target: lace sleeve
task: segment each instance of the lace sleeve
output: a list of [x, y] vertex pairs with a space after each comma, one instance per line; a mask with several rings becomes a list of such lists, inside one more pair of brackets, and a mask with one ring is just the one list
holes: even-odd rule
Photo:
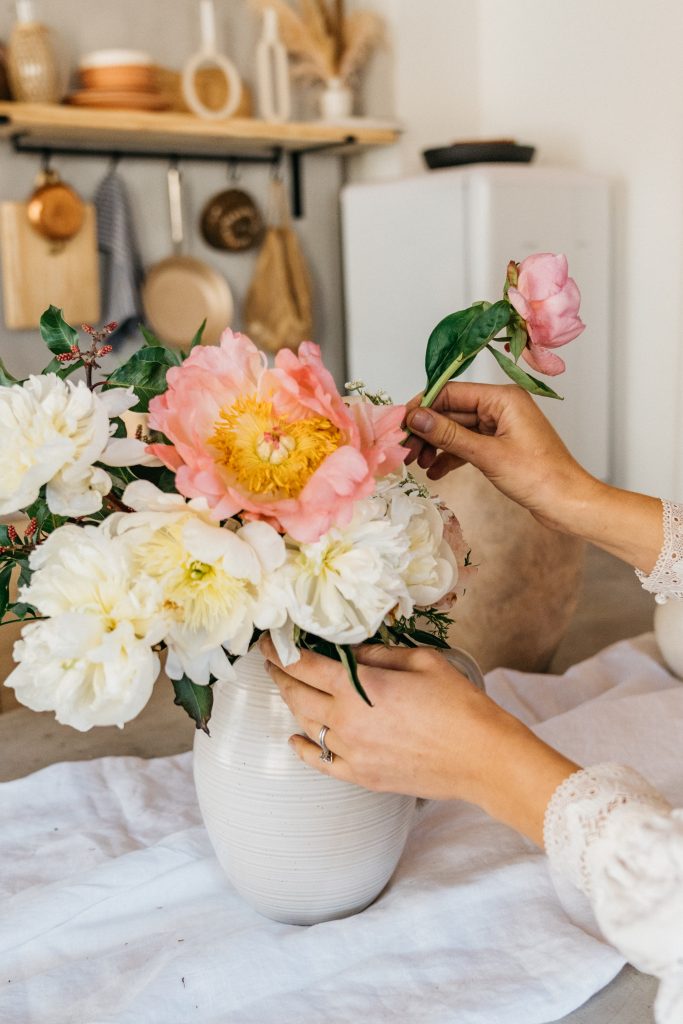
[[644, 589], [654, 594], [657, 603], [664, 603], [670, 598], [683, 598], [683, 505], [676, 504], [663, 500], [663, 516], [664, 538], [663, 546], [652, 572], [647, 576], [639, 570], [635, 570]]
[[545, 813], [544, 843], [552, 867], [571, 880], [589, 896], [599, 926], [608, 940], [635, 966], [662, 979], [655, 1007], [658, 1024], [680, 1024], [683, 1017], [683, 810], [672, 810], [668, 802], [634, 770], [611, 763], [584, 769], [570, 776], [555, 792]]

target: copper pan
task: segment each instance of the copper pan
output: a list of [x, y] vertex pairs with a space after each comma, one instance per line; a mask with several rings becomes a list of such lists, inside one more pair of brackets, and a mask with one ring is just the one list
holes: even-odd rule
[[147, 274], [142, 291], [144, 312], [149, 325], [160, 339], [169, 345], [182, 348], [187, 346], [202, 322], [207, 320], [202, 342], [208, 344], [215, 343], [232, 320], [234, 312], [234, 301], [228, 284], [223, 276], [202, 261], [183, 253], [182, 184], [179, 168], [172, 164], [167, 175], [173, 254], [152, 267]]

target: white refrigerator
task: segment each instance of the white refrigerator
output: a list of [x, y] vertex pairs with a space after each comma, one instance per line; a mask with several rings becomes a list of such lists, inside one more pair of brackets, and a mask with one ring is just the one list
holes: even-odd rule
[[[602, 480], [610, 477], [611, 222], [610, 181], [572, 170], [509, 164], [483, 164], [431, 172], [400, 180], [347, 185], [342, 191], [342, 227], [348, 379], [361, 379], [373, 388], [384, 388], [396, 402], [405, 401], [424, 387], [424, 351], [430, 332], [442, 317], [479, 299], [500, 299], [508, 261], [543, 251], [566, 253], [570, 270], [582, 293], [581, 315], [587, 327], [577, 340], [556, 351], [566, 360], [567, 373], [546, 381], [565, 398], [564, 403], [540, 398], [541, 405], [579, 461]], [[462, 378], [487, 382], [508, 382], [490, 353], [484, 351]]]

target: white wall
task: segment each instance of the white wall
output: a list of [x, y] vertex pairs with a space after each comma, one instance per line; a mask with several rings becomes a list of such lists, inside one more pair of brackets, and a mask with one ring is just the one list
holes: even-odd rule
[[[75, 68], [79, 55], [94, 49], [127, 46], [148, 51], [157, 62], [177, 69], [198, 46], [197, 1], [191, 0], [67, 0], [36, 0], [41, 16], [55, 32], [65, 68]], [[339, 378], [343, 377], [343, 340], [341, 307], [338, 199], [341, 170], [338, 160], [322, 156], [306, 158], [304, 171], [306, 216], [297, 226], [315, 283], [316, 339], [322, 344], [326, 360]], [[239, 309], [254, 269], [255, 253], [229, 254], [212, 249], [204, 243], [197, 229], [200, 212], [208, 197], [228, 185], [227, 165], [186, 162], [181, 163], [186, 189], [187, 248], [191, 254], [205, 260], [228, 278]], [[136, 219], [139, 243], [146, 266], [169, 254], [170, 242], [164, 166], [163, 161], [123, 161], [119, 169], [128, 187]], [[253, 54], [258, 25], [245, 0], [216, 0], [224, 47], [248, 82], [253, 85]], [[0, 142], [0, 200], [24, 200], [31, 193], [40, 158], [14, 155], [6, 142]], [[46, 362], [37, 331], [8, 331], [4, 326], [0, 297], [0, 355], [18, 374], [37, 370]], [[109, 163], [100, 159], [60, 158], [54, 162], [61, 175], [86, 198], [91, 198]], [[253, 193], [262, 206], [266, 204], [269, 174], [266, 168], [243, 166], [240, 185]], [[0, 39], [8, 39], [13, 20], [11, 3], [0, 4]]]
[[407, 129], [402, 145], [391, 155], [365, 158], [360, 174], [374, 177], [415, 172], [421, 165], [419, 150], [425, 145], [470, 137], [515, 137], [538, 146], [538, 162], [581, 168], [610, 176], [614, 180], [615, 210], [614, 467], [617, 481], [633, 488], [683, 498], [683, 430], [680, 415], [683, 380], [680, 297], [683, 274], [683, 64], [679, 51], [683, 30], [683, 8], [677, 0], [656, 0], [646, 5], [630, 0], [450, 0], [376, 0], [371, 4], [391, 20], [393, 60], [388, 53], [377, 59], [366, 84], [367, 112], [397, 114], [405, 119]]

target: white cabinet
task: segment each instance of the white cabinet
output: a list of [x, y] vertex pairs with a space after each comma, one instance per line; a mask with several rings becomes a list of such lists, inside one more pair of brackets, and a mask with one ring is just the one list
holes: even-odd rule
[[[582, 294], [581, 316], [588, 327], [581, 336], [558, 352], [567, 362], [567, 373], [548, 382], [565, 397], [564, 403], [542, 400], [542, 406], [579, 460], [602, 479], [610, 476], [610, 272], [611, 258], [609, 181], [574, 171], [522, 165], [492, 164], [430, 172], [407, 180], [348, 185], [342, 192], [342, 224], [346, 311], [348, 376], [387, 390], [396, 401], [405, 401], [424, 386], [424, 351], [430, 331], [443, 316], [478, 299], [494, 300], [501, 297], [507, 263], [540, 251], [564, 252]], [[508, 381], [491, 356], [484, 351], [464, 377], [487, 382]]]

